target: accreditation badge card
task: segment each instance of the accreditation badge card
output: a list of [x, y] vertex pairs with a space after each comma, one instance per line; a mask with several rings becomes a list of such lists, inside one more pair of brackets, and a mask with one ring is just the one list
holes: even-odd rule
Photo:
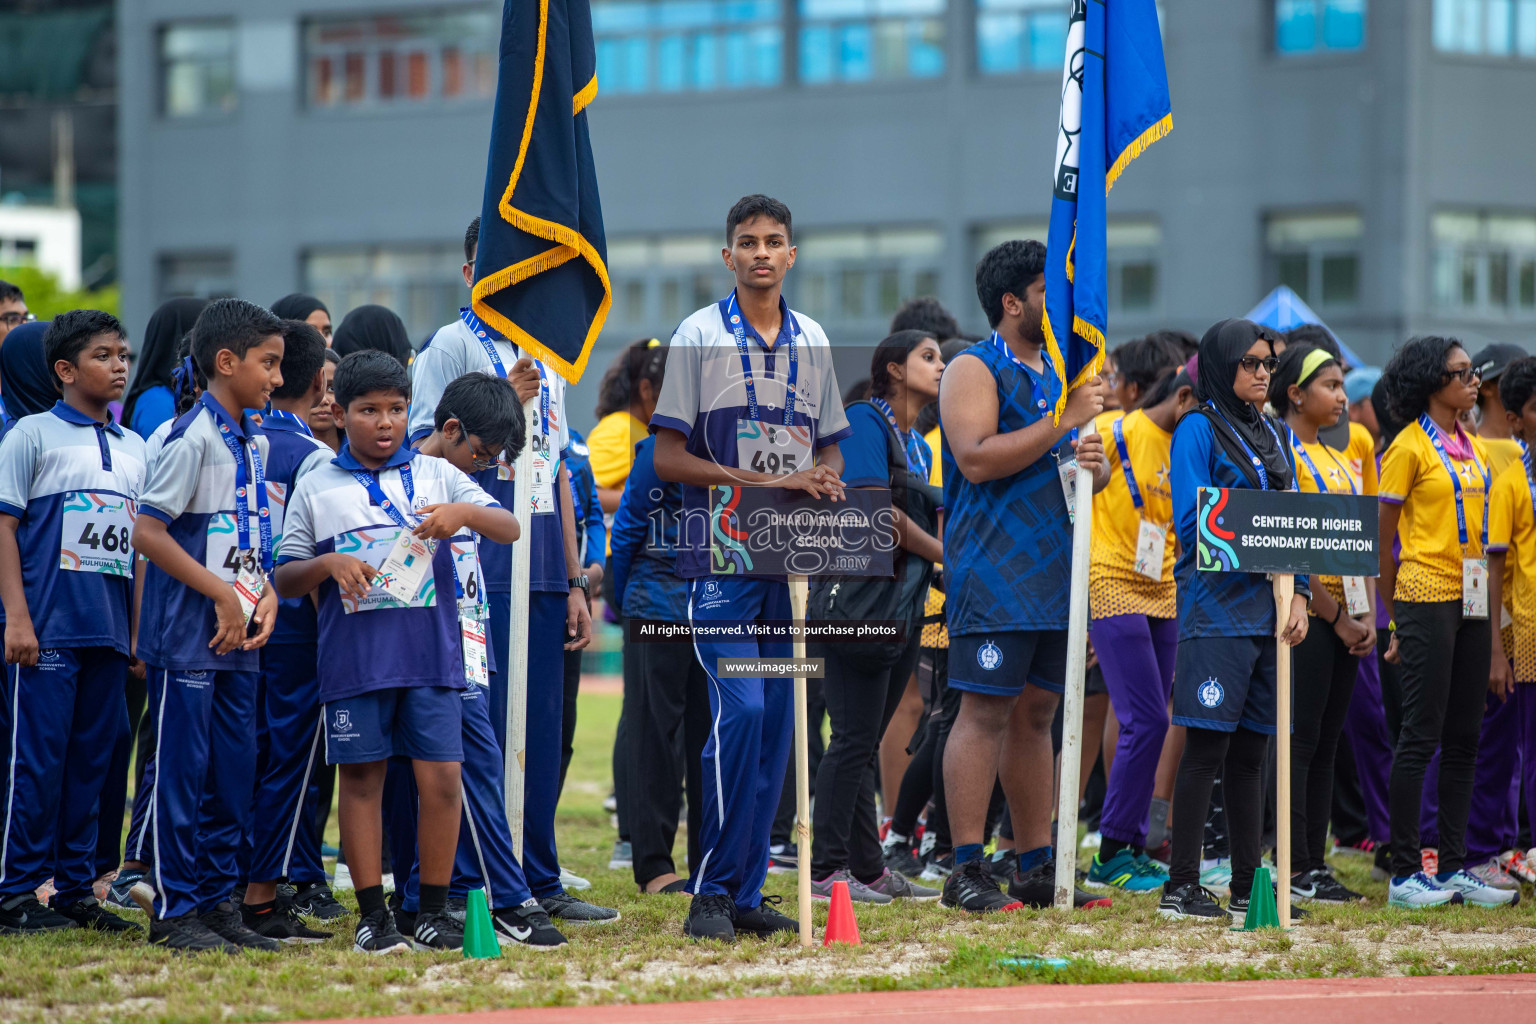
[[1488, 571], [1485, 559], [1463, 559], [1463, 583], [1462, 592], [1464, 617], [1475, 619], [1488, 619], [1489, 609], [1487, 575]]
[[409, 604], [420, 591], [427, 573], [431, 570], [437, 541], [419, 538], [409, 530], [400, 529], [391, 548], [376, 573], [374, 585], [402, 604]]
[[[1058, 456], [1057, 468], [1066, 503], [1070, 523], [1075, 524], [1075, 482], [1079, 467], [1078, 460], [1074, 457], [1062, 459]], [[1160, 578], [1161, 555], [1159, 555], [1159, 574], [1153, 578]], [[1137, 545], [1140, 550], [1140, 538]]]
[[1342, 576], [1347, 615], [1354, 616], [1370, 612], [1370, 605], [1365, 586], [1364, 577], [1358, 576]]
[[59, 564], [61, 570], [97, 573], [127, 577], [132, 575], [132, 558], [131, 535], [136, 513], [135, 503], [127, 497], [109, 492], [71, 491], [66, 494], [62, 507]]
[[486, 630], [484, 622], [468, 615], [460, 614], [459, 619], [461, 633], [465, 675], [466, 681], [481, 687], [488, 687], [489, 681]]
[[[1142, 518], [1139, 522], [1139, 528], [1135, 563], [1134, 568], [1137, 573], [1151, 580], [1161, 581], [1167, 538], [1167, 528]], [[1069, 509], [1072, 508], [1073, 498], [1069, 491]]]
[[[380, 527], [350, 531], [335, 538], [335, 550], [339, 553], [351, 555], [371, 566], [380, 567], [394, 551], [399, 540], [397, 527]], [[422, 578], [417, 591], [407, 600], [399, 600], [381, 586], [377, 574], [369, 593], [360, 599], [345, 593], [340, 595], [344, 613], [349, 614], [385, 608], [434, 607], [436, 603], [435, 576], [426, 573]]]

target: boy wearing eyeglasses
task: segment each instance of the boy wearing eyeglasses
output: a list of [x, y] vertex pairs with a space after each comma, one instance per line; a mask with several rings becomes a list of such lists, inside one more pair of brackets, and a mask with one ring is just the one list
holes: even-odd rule
[[22, 290], [12, 283], [0, 280], [0, 344], [11, 330], [26, 322], [36, 319], [28, 310]]

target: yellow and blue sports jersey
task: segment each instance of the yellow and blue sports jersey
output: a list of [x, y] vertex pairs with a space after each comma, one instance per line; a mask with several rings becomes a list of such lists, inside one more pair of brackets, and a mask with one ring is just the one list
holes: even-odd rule
[[[944, 613], [944, 593], [935, 586], [930, 586], [923, 611], [924, 617], [939, 615], [940, 621], [923, 626], [920, 635], [920, 645], [927, 648], [948, 649], [948, 632], [942, 617]], [[942, 445], [941, 426], [936, 426], [922, 438], [930, 450], [930, 484], [942, 490], [943, 474], [941, 451]], [[942, 573], [942, 565], [935, 567]]]
[[[343, 595], [333, 578], [318, 587], [318, 675], [322, 703], [382, 689], [429, 686], [463, 689], [466, 685], [457, 602], [452, 545], [440, 542], [432, 558], [432, 573], [409, 605], [394, 600], [378, 588], [362, 599]], [[402, 528], [355, 475], [371, 476], [383, 498], [398, 509], [417, 510], [431, 504], [462, 502], [498, 508], [494, 498], [445, 460], [422, 455], [402, 446], [377, 471], [361, 466], [344, 443], [339, 453], [315, 451], [300, 469], [287, 507], [278, 564], [306, 560], [337, 551], [355, 554], [367, 561], [382, 560]]]
[[[975, 484], [960, 472], [946, 438], [942, 447], [945, 520], [946, 619], [952, 637], [1004, 630], [1056, 630], [1067, 626], [1072, 531], [1056, 456], [1068, 457], [1067, 440], [1032, 464], [1007, 477]], [[1020, 431], [1043, 417], [1044, 378], [1004, 352], [992, 339], [977, 343], [960, 354], [980, 359], [991, 373], [998, 393], [998, 433]]]
[[[1291, 460], [1294, 466], [1299, 490], [1306, 493], [1352, 494], [1374, 496], [1377, 492], [1378, 484], [1374, 458], [1367, 456], [1362, 460], [1356, 460], [1355, 429], [1359, 424], [1351, 424], [1351, 441], [1345, 452], [1339, 452], [1322, 442], [1302, 443], [1291, 434], [1285, 435], [1292, 446]], [[1336, 576], [1320, 576], [1318, 581], [1340, 606], [1346, 603], [1342, 579]], [[1369, 433], [1360, 428], [1368, 439]]]
[[1490, 498], [1489, 553], [1506, 552], [1504, 603], [1513, 618], [1512, 638], [1505, 634], [1505, 653], [1513, 659], [1516, 680], [1536, 683], [1536, 492], [1522, 460], [1509, 465], [1495, 477]]
[[[1197, 488], [1252, 488], [1246, 477], [1216, 440], [1210, 421], [1198, 411], [1185, 415], [1174, 431], [1170, 460], [1174, 516], [1181, 549], [1175, 568], [1180, 639], [1205, 637], [1274, 636], [1276, 628], [1276, 612], [1272, 586], [1264, 574], [1198, 571], [1197, 564]], [[1305, 576], [1297, 578], [1298, 593], [1308, 593]]]
[[936, 426], [922, 438], [930, 450], [930, 468], [929, 484], [942, 489], [943, 481], [943, 473], [941, 452], [942, 446], [941, 426]]
[[631, 469], [635, 455], [635, 446], [648, 435], [648, 427], [627, 410], [621, 410], [602, 417], [586, 437], [593, 478], [599, 487], [610, 489], [622, 487]]
[[146, 480], [146, 459], [143, 440], [111, 419], [104, 425], [61, 401], [48, 411], [19, 419], [6, 433], [0, 445], [0, 512], [20, 520], [15, 537], [21, 560], [21, 580], [40, 649], [104, 647], [129, 655], [129, 613], [133, 584], [133, 555], [130, 540], [134, 507]]
[[655, 437], [646, 437], [636, 446], [635, 455], [612, 526], [609, 566], [622, 614], [627, 617], [682, 623], [688, 620], [688, 584], [675, 574], [677, 532], [682, 513], [682, 485], [660, 480], [654, 469]]
[[1477, 437], [1470, 438], [1474, 459], [1459, 459], [1446, 453], [1457, 475], [1462, 495], [1467, 536], [1465, 544], [1460, 541], [1457, 523], [1455, 488], [1437, 449], [1420, 423], [1411, 423], [1398, 434], [1384, 455], [1380, 470], [1379, 501], [1402, 506], [1397, 534], [1402, 548], [1393, 599], [1422, 602], [1462, 600], [1463, 558], [1481, 558], [1485, 491], [1490, 480], [1488, 450]]
[[[154, 456], [140, 500], [140, 515], [151, 515], [166, 523], [169, 536], [195, 561], [207, 565], [210, 560], [210, 538], [214, 540], [213, 569], [232, 583], [235, 569], [219, 562], [217, 546], [232, 550], [237, 542], [240, 499], [236, 497], [237, 479], [254, 480], [269, 458], [269, 438], [245, 412], [236, 421], [206, 391], [187, 413], [175, 420], [160, 451]], [[148, 562], [141, 608], [137, 655], [151, 665], [172, 671], [260, 671], [260, 650], [236, 650], [218, 656], [207, 644], [217, 631], [214, 604], [210, 599]], [[251, 550], [262, 544], [257, 505], [246, 504]], [[238, 470], [226, 436], [243, 452], [244, 469]], [[265, 495], [256, 494], [258, 504], [266, 500]]]
[[[1488, 452], [1490, 476], [1495, 482], [1509, 466], [1518, 462], [1523, 463], [1524, 451], [1520, 442], [1513, 439], [1499, 438], [1479, 438]], [[1503, 590], [1505, 611], [1512, 612], [1511, 602], [1514, 589], [1514, 560], [1506, 560]], [[1503, 630], [1507, 654], [1513, 651], [1510, 627]]]
[[[1094, 496], [1090, 574], [1090, 615], [1093, 619], [1136, 614], [1172, 619], [1176, 614], [1176, 589], [1173, 572], [1176, 555], [1169, 462], [1172, 436], [1139, 410], [1126, 414], [1116, 410], [1099, 415], [1094, 428], [1102, 438], [1110, 469], [1110, 482]], [[1161, 579], [1153, 580], [1135, 570], [1140, 527], [1143, 519], [1163, 527], [1166, 537]], [[1141, 507], [1136, 506], [1119, 452], [1122, 436]], [[1118, 422], [1121, 434], [1114, 433]]]

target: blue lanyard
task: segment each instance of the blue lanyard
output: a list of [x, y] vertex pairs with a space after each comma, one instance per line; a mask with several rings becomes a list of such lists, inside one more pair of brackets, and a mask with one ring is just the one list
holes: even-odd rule
[[[748, 408], [748, 418], [753, 421], [760, 421], [753, 372], [743, 319], [740, 313], [736, 293], [733, 289], [727, 309], [727, 320], [735, 339], [743, 371]], [[795, 390], [798, 373], [798, 360], [794, 333], [791, 328], [787, 349], [789, 369], [786, 385], [786, 395], [782, 421], [785, 426], [792, 425], [796, 394]]]
[[289, 424], [295, 430], [302, 433], [306, 436], [314, 437], [306, 422], [294, 414], [284, 410], [270, 409], [263, 414], [265, 420]]
[[[1243, 437], [1230, 423], [1213, 402], [1207, 401], [1208, 407], [1227, 424], [1232, 433], [1255, 468], [1259, 477], [1261, 490], [1270, 490], [1268, 474], [1261, 459], [1251, 448]], [[1261, 414], [1260, 418], [1275, 440], [1277, 447], [1280, 447], [1280, 440], [1268, 418]]]
[[237, 531], [237, 543], [241, 551], [252, 550], [250, 530], [250, 488], [256, 491], [259, 546], [259, 561], [264, 573], [270, 573], [272, 566], [272, 549], [271, 524], [262, 460], [257, 445], [251, 440], [249, 451], [253, 481], [248, 489], [246, 458], [246, 446], [232, 434], [229, 428], [210, 407], [209, 413], [214, 417], [222, 439], [229, 450], [235, 465], [235, 484]]
[[[1463, 548], [1468, 542], [1463, 496], [1459, 476], [1446, 450], [1439, 430], [1425, 412], [1421, 413], [1417, 422], [1439, 455], [1453, 485], [1459, 540]], [[1487, 470], [1477, 460], [1474, 452], [1471, 460], [1478, 469], [1484, 480], [1484, 493], [1481, 540], [1485, 550], [1488, 542], [1488, 496], [1489, 482]]]
[[929, 477], [931, 470], [930, 454], [927, 444], [913, 431], [903, 431], [899, 426], [892, 407], [882, 398], [874, 397], [869, 400], [884, 416], [903, 445], [908, 470], [921, 475], [925, 481]]
[[[412, 529], [411, 523], [394, 502], [384, 493], [377, 474], [360, 469], [349, 470], [356, 480], [365, 488], [373, 504], [381, 508], [398, 527], [408, 531]], [[408, 504], [414, 506], [414, 491], [412, 470], [408, 463], [399, 468], [402, 487], [406, 495]], [[449, 563], [453, 574], [457, 598], [463, 599], [464, 593], [457, 571], [455, 562], [450, 553]]]
[[[496, 374], [503, 380], [507, 379], [508, 373], [487, 328], [468, 306], [460, 309], [460, 318], [481, 344], [490, 360]], [[540, 378], [541, 408], [540, 433], [549, 434], [548, 428], [551, 398], [547, 374], [542, 362], [534, 361]]]
[[1139, 512], [1143, 509], [1143, 500], [1134, 476], [1130, 457], [1123, 430], [1123, 425], [1124, 416], [1115, 420], [1112, 425], [1112, 430], [1122, 471], [1135, 509]]
[[[1304, 448], [1303, 444], [1288, 424], [1286, 424], [1288, 438], [1292, 448], [1305, 466], [1317, 484], [1320, 491], [1325, 494], [1330, 493], [1326, 481]], [[1357, 494], [1353, 479], [1347, 471], [1330, 450], [1329, 455], [1339, 469], [1349, 487], [1351, 495]]]
[[[991, 336], [991, 343], [1016, 366], [1023, 371], [1031, 386], [1032, 398], [1036, 412], [1043, 418], [1050, 407], [1043, 387], [1037, 374], [1018, 357], [995, 330]], [[1042, 350], [1042, 359], [1047, 369], [1051, 369], [1052, 365], [1048, 354]], [[1069, 433], [1070, 440], [1076, 441], [1080, 432], [1074, 427]], [[1053, 453], [1060, 462], [1059, 443]]]

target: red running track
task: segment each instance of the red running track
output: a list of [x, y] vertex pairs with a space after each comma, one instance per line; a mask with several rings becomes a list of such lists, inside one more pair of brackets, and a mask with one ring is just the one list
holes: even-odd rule
[[1468, 1021], [1516, 1021], [1536, 1019], [1536, 975], [1487, 975], [1462, 977], [1324, 979], [1199, 983], [1145, 983], [1071, 986], [1033, 985], [986, 989], [955, 989], [601, 1006], [520, 1009], [464, 1014], [371, 1018], [331, 1024], [539, 1024], [690, 1024], [697, 1022], [744, 1024], [751, 1022], [926, 1021], [943, 1024], [958, 1014], [1006, 1014], [1008, 1024], [1192, 1024], [1239, 1021], [1243, 1024], [1355, 1024], [1363, 1020], [1411, 1021], [1415, 1024], [1464, 1024]]

